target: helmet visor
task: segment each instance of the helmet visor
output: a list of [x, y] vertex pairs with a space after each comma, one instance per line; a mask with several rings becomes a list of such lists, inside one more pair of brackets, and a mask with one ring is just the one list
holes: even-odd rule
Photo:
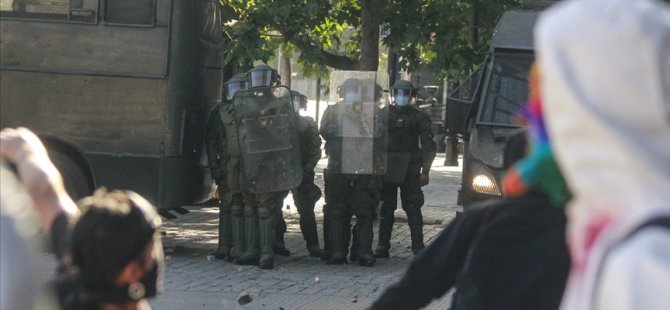
[[245, 88], [245, 82], [234, 82], [226, 85], [226, 99], [228, 100], [232, 100], [234, 96], [238, 91], [246, 89]]
[[272, 86], [273, 82], [273, 71], [269, 70], [256, 70], [250, 72], [250, 83], [251, 83], [250, 87], [252, 88], [257, 87], [268, 87]]
[[411, 96], [411, 92], [413, 92], [409, 89], [394, 89], [394, 95], [395, 97], [400, 96], [404, 96], [408, 97]]

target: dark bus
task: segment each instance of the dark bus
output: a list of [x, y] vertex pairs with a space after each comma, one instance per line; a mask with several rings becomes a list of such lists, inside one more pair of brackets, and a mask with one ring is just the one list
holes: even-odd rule
[[224, 40], [221, 25], [220, 3], [216, 0], [0, 0], [0, 127], [27, 127], [36, 132], [44, 141], [52, 159], [63, 174], [68, 192], [78, 198], [91, 193], [97, 187], [133, 190], [153, 201], [159, 208], [166, 210], [201, 201], [211, 192], [211, 182], [206, 171], [203, 148], [206, 119], [211, 108], [221, 101], [222, 93]]

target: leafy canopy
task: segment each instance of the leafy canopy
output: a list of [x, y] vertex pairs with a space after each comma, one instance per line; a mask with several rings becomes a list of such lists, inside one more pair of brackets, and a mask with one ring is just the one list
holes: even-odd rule
[[[461, 78], [482, 61], [487, 50], [495, 23], [504, 11], [519, 6], [519, 0], [292, 0], [221, 0], [224, 7], [224, 31], [230, 39], [226, 60], [247, 67], [255, 60], [268, 61], [280, 45], [284, 53], [296, 54], [303, 73], [308, 76], [324, 73], [327, 67], [352, 70], [376, 70], [378, 65], [380, 32], [387, 33], [382, 38], [382, 43], [400, 56], [402, 69], [429, 69], [442, 76]], [[476, 11], [477, 17], [478, 40], [473, 37], [473, 22]]]

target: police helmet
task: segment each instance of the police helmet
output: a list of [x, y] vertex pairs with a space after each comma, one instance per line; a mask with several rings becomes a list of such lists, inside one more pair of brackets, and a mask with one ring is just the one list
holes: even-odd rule
[[244, 74], [236, 74], [230, 79], [224, 83], [226, 95], [226, 100], [232, 100], [234, 96], [238, 91], [245, 90], [247, 81]]
[[293, 101], [294, 108], [296, 112], [300, 109], [306, 109], [307, 105], [307, 97], [297, 91], [291, 89], [291, 93]]
[[258, 65], [251, 69], [246, 73], [247, 83], [248, 88], [265, 87], [269, 87], [276, 86], [280, 84], [280, 78], [276, 70], [271, 67], [267, 65], [263, 64], [264, 65]]
[[416, 89], [410, 81], [404, 80], [397, 80], [392, 87], [392, 94], [394, 102], [396, 106], [406, 106], [410, 104], [412, 99], [416, 93]]
[[360, 81], [355, 78], [347, 78], [337, 90], [340, 97], [347, 103], [352, 103], [356, 101], [362, 101], [361, 94]]

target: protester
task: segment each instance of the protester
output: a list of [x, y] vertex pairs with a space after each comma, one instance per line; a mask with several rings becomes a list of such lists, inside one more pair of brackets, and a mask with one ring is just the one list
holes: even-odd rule
[[25, 194], [19, 181], [4, 160], [0, 160], [3, 166], [0, 166], [0, 290], [0, 309], [35, 309], [35, 295], [41, 282], [35, 271], [37, 266], [34, 254], [36, 247], [36, 239], [35, 229], [29, 228], [36, 226], [30, 215], [29, 197]]
[[162, 246], [157, 228], [162, 221], [151, 204], [135, 193], [116, 191], [110, 193], [100, 190], [80, 202], [81, 212], [66, 192], [61, 175], [49, 159], [46, 149], [35, 134], [25, 128], [5, 129], [0, 132], [0, 156], [17, 167], [17, 173], [33, 202], [35, 210], [45, 232], [49, 233], [57, 260], [61, 266], [54, 286], [62, 309], [150, 309], [145, 298], [156, 295], [162, 288]]
[[670, 7], [664, 2], [652, 0], [594, 0], [565, 2], [548, 11], [539, 20], [535, 33], [537, 58], [542, 68], [543, 96], [547, 127], [555, 150], [557, 161], [574, 196], [568, 206], [568, 237], [573, 264], [562, 305], [562, 309], [668, 309], [668, 293], [670, 289]]
[[[562, 207], [569, 197], [561, 175], [554, 161], [542, 124], [537, 89], [533, 89], [527, 116], [530, 127], [531, 147], [529, 155], [512, 168], [506, 176], [504, 188], [514, 190], [507, 197], [471, 206], [460, 216], [450, 223], [440, 235], [415, 258], [400, 281], [391, 286], [376, 300], [370, 309], [418, 309], [446, 293], [454, 285], [456, 289], [451, 309], [558, 309], [569, 267], [569, 258], [565, 241], [566, 218]], [[504, 152], [505, 168], [525, 154], [524, 134], [513, 136]], [[550, 187], [564, 190], [546, 190]]]

